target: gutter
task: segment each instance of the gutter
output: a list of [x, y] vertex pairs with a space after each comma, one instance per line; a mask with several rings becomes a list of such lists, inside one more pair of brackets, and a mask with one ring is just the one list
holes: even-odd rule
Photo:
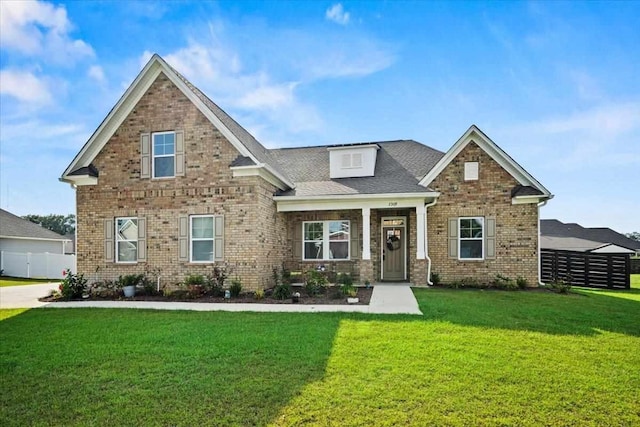
[[427, 278], [427, 285], [431, 286], [433, 284], [431, 280], [431, 271], [432, 261], [428, 254], [428, 208], [437, 205], [437, 200], [439, 199], [435, 198], [431, 203], [425, 204], [425, 236], [427, 236], [425, 239], [425, 257], [428, 263]]
[[545, 206], [549, 199], [547, 199], [537, 204], [538, 214], [538, 231], [537, 235], [538, 239], [537, 246], [537, 255], [538, 277], [538, 286], [545, 286], [541, 279], [542, 272], [541, 271], [541, 242], [540, 219], [540, 208]]

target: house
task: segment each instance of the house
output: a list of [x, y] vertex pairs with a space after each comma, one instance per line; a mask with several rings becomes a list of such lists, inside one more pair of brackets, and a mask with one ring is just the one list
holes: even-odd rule
[[56, 278], [61, 277], [62, 269], [66, 268], [75, 269], [74, 260], [64, 257], [65, 247], [69, 242], [68, 238], [44, 228], [39, 225], [19, 217], [0, 208], [0, 267], [5, 275], [17, 277], [33, 277]]
[[587, 228], [575, 223], [566, 223], [553, 219], [545, 219], [540, 222], [541, 241], [540, 239], [541, 248], [546, 249], [599, 253], [640, 254], [640, 242], [631, 239], [609, 228]]
[[411, 140], [386, 141], [298, 148], [266, 149], [247, 131], [159, 56], [155, 54], [59, 178], [76, 188], [78, 271], [99, 273], [106, 278], [144, 271], [146, 267], [159, 268], [163, 284], [180, 282], [187, 274], [209, 274], [214, 265], [227, 264], [248, 290], [272, 286], [272, 269], [284, 267], [296, 271], [324, 266], [332, 271], [352, 273], [357, 281], [409, 281], [417, 286], [427, 285], [430, 272], [437, 272], [444, 282], [471, 276], [481, 280], [492, 280], [496, 274], [525, 277], [532, 286], [538, 283], [538, 209], [553, 195], [474, 125], [445, 153]]
[[15, 215], [5, 210], [0, 209], [0, 251], [16, 252], [45, 253], [64, 254], [65, 244], [69, 241], [66, 237], [42, 227], [39, 225]]

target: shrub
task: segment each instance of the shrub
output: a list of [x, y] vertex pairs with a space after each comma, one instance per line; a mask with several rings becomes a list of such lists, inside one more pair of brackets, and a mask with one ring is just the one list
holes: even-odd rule
[[528, 283], [527, 279], [521, 276], [518, 276], [516, 280], [516, 285], [517, 283], [518, 288], [522, 289], [526, 289], [528, 287]]
[[196, 285], [197, 286], [203, 286], [205, 283], [205, 277], [202, 275], [190, 275], [185, 278], [184, 283], [185, 285], [190, 286]]
[[320, 272], [313, 270], [308, 270], [305, 285], [305, 290], [309, 296], [315, 296], [320, 294], [324, 292], [327, 284], [327, 279], [325, 275]]
[[88, 291], [89, 295], [93, 297], [104, 298], [113, 298], [117, 297], [119, 292], [116, 282], [109, 280], [103, 280], [95, 282], [88, 286]]
[[227, 277], [226, 269], [222, 267], [214, 267], [212, 274], [206, 277], [204, 284], [205, 291], [206, 293], [215, 297], [219, 297], [224, 295], [224, 284]]
[[344, 296], [352, 296], [352, 294], [357, 293], [356, 288], [351, 284], [342, 284], [340, 287], [340, 293]]
[[87, 279], [85, 279], [83, 274], [72, 274], [70, 270], [66, 269], [63, 273], [64, 278], [61, 283], [59, 287], [60, 295], [63, 300], [69, 300], [74, 299], [81, 298], [86, 289]]
[[441, 284], [441, 279], [439, 274], [435, 272], [432, 272], [431, 275], [431, 281], [435, 287]]
[[347, 273], [340, 273], [338, 277], [338, 283], [344, 285], [353, 285], [353, 279], [351, 275]]
[[240, 280], [236, 278], [237, 279], [233, 279], [229, 288], [231, 296], [234, 297], [238, 297], [240, 294], [242, 290], [242, 285]]
[[260, 300], [264, 299], [265, 295], [265, 291], [263, 289], [259, 289], [254, 292], [254, 297], [256, 300]]
[[279, 283], [274, 287], [273, 292], [273, 297], [278, 300], [282, 300], [289, 299], [291, 296], [291, 290], [290, 285], [282, 283]]
[[569, 293], [569, 292], [571, 288], [570, 278], [563, 279], [555, 278], [552, 282], [548, 284], [548, 288], [554, 292], [564, 294]]
[[506, 276], [499, 274], [497, 274], [493, 284], [496, 288], [506, 290], [515, 290], [519, 288], [518, 284], [512, 279]]

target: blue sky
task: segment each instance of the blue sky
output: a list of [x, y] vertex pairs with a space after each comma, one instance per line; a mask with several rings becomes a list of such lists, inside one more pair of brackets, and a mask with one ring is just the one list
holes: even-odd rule
[[401, 2], [248, 1], [194, 2], [33, 2], [8, 0], [0, 2], [0, 206], [19, 215], [75, 212], [74, 190], [57, 179], [153, 53], [159, 53], [258, 138], [268, 148], [411, 138], [445, 152], [474, 123], [556, 195], [542, 211], [542, 217], [594, 226], [607, 226], [621, 232], [640, 231], [640, 25], [640, 2]]

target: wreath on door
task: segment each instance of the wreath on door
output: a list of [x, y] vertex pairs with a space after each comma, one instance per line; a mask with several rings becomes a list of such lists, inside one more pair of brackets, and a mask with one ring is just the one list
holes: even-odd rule
[[393, 251], [399, 249], [400, 247], [400, 239], [397, 235], [393, 235], [389, 237], [388, 236], [386, 243], [387, 248], [389, 251]]

